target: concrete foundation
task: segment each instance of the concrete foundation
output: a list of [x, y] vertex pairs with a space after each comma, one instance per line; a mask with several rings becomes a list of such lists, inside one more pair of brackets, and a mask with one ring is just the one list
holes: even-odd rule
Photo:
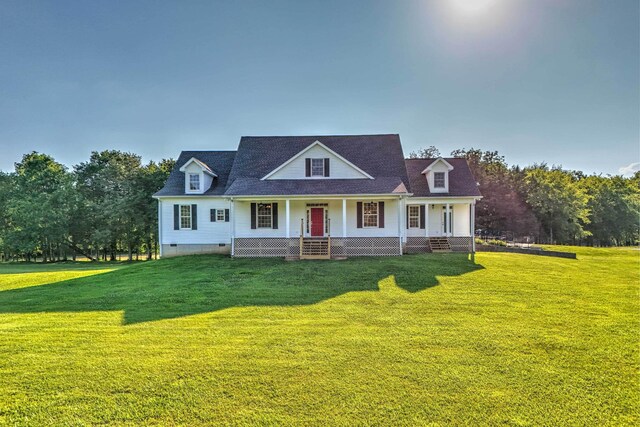
[[231, 243], [221, 246], [218, 244], [178, 244], [174, 245], [166, 244], [162, 244], [162, 257], [169, 257], [185, 255], [204, 254], [230, 254], [231, 250]]

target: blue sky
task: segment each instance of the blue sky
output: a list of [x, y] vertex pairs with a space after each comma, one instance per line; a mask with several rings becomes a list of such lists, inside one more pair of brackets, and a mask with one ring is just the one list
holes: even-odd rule
[[37, 2], [2, 1], [0, 19], [0, 170], [11, 170], [23, 153], [35, 150], [48, 153], [67, 166], [85, 160], [93, 150], [118, 149], [141, 154], [145, 160], [175, 157], [185, 149], [235, 149], [241, 135], [400, 133], [406, 154], [420, 147], [435, 145], [445, 154], [461, 146], [497, 150], [511, 163], [526, 164], [543, 161], [589, 172], [617, 174], [620, 168], [640, 161], [640, 63], [639, 2], [635, 0], [598, 1], [586, 0], [260, 1], [195, 1], [153, 2], [76, 1]]

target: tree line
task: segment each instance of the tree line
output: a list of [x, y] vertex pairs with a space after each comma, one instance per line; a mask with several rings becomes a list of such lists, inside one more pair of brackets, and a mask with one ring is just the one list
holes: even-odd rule
[[112, 150], [92, 153], [88, 161], [73, 166], [70, 170], [49, 155], [36, 152], [25, 154], [12, 173], [0, 173], [0, 254], [3, 260], [16, 259], [51, 261], [74, 259], [79, 255], [95, 260], [115, 260], [118, 253], [126, 253], [129, 260], [142, 256], [151, 259], [157, 252], [157, 202], [150, 197], [163, 186], [174, 164], [174, 160], [165, 160], [143, 164], [139, 155]]
[[[152, 258], [158, 251], [157, 220], [157, 203], [151, 196], [163, 186], [174, 164], [171, 159], [143, 164], [140, 156], [130, 153], [108, 150], [92, 153], [89, 159], [68, 169], [46, 154], [35, 152], [25, 154], [12, 173], [0, 173], [0, 260], [17, 259], [51, 261], [73, 259], [79, 255], [95, 260], [115, 260], [118, 253], [126, 253], [127, 259]], [[517, 237], [529, 236], [539, 243], [582, 244], [601, 246], [638, 244], [640, 236], [640, 172], [631, 177], [592, 175], [541, 164], [524, 167], [510, 166], [498, 152], [471, 148], [455, 150], [450, 155], [467, 159], [483, 197], [476, 205], [476, 228], [482, 233], [497, 236], [505, 235]], [[434, 146], [410, 153], [410, 157], [437, 157], [441, 154]]]
[[[528, 236], [540, 243], [577, 244], [595, 246], [632, 245], [638, 244], [640, 237], [640, 172], [629, 178], [618, 176], [587, 175], [580, 171], [564, 170], [560, 167], [537, 164], [524, 167], [508, 165], [504, 158], [496, 151], [486, 151], [472, 148], [454, 150], [450, 156], [466, 158], [483, 196], [476, 206], [476, 227], [483, 233], [495, 236], [522, 237]], [[438, 149], [432, 146], [412, 153], [410, 157], [434, 158], [440, 155]]]

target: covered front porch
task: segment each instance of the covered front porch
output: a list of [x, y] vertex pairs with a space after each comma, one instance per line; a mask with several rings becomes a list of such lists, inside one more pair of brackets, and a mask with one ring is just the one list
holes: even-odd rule
[[475, 226], [475, 199], [458, 199], [440, 200], [411, 198], [407, 199], [405, 227], [406, 231], [405, 246], [405, 252], [443, 252], [447, 251], [464, 252], [475, 252], [474, 232]]
[[402, 247], [400, 215], [401, 199], [397, 196], [367, 196], [366, 198], [358, 197], [341, 197], [235, 198], [231, 201], [232, 209], [232, 256], [241, 257], [288, 257], [292, 258], [319, 257], [372, 256], [390, 256], [402, 254]]

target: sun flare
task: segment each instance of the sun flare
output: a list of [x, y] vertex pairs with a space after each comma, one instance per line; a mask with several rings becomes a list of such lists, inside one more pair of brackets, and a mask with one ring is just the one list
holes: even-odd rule
[[448, 0], [454, 10], [459, 13], [467, 15], [474, 15], [486, 12], [489, 9], [494, 6], [497, 0]]

